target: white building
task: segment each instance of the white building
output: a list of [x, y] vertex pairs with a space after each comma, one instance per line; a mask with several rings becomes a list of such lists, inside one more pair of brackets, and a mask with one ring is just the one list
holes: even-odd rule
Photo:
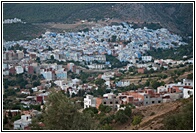
[[87, 108], [92, 107], [96, 107], [96, 98], [91, 95], [86, 95], [86, 98], [84, 98], [84, 109]]
[[22, 66], [15, 66], [16, 72], [18, 74], [20, 74], [24, 72], [24, 70]]
[[189, 98], [192, 94], [193, 96], [193, 89], [191, 88], [183, 88], [183, 98]]
[[185, 79], [183, 79], [183, 85], [186, 86], [193, 86], [193, 80]]
[[9, 75], [9, 70], [4, 70], [3, 73], [3, 75]]
[[152, 60], [152, 56], [142, 56], [142, 61], [143, 61], [147, 62]]
[[88, 65], [88, 68], [91, 69], [101, 69], [105, 68], [105, 65], [103, 64], [91, 64], [93, 65]]
[[35, 92], [39, 91], [38, 90], [38, 88], [36, 87], [32, 88], [31, 89]]
[[157, 93], [166, 92], [168, 91], [168, 88], [165, 86], [161, 86], [157, 88]]
[[31, 125], [31, 116], [29, 115], [23, 115], [20, 117], [22, 118], [16, 121], [14, 121], [14, 130], [24, 130], [24, 128], [28, 126], [30, 123]]
[[130, 85], [130, 81], [126, 80], [121, 80], [123, 81], [119, 81], [115, 84], [119, 87], [125, 87]]

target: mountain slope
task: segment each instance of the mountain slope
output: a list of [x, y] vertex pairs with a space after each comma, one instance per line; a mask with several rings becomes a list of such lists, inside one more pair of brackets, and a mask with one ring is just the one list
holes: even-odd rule
[[19, 4], [3, 3], [3, 15], [4, 19], [17, 17], [21, 19], [30, 23], [47, 22], [59, 22], [72, 23], [80, 19], [96, 20], [104, 18], [117, 18], [123, 21], [136, 22], [159, 22], [162, 26], [167, 28], [176, 33], [192, 34], [193, 28], [193, 3], [59, 3], [55, 3], [51, 4], [47, 3], [37, 4], [38, 3], [30, 4], [25, 4], [21, 3]]

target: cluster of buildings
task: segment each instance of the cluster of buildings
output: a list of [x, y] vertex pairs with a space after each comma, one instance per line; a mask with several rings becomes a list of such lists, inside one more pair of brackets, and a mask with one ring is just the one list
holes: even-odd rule
[[[23, 111], [21, 110], [7, 110], [6, 109], [5, 114], [7, 117], [10, 115], [13, 117], [17, 115], [21, 115], [21, 119], [14, 121], [13, 126], [14, 126], [14, 130], [28, 130], [29, 128], [29, 124], [33, 123], [32, 122], [32, 117], [35, 117], [41, 114], [41, 112], [36, 110]], [[43, 123], [39, 123], [39, 126], [44, 126]]]
[[183, 82], [176, 83], [170, 84], [166, 84], [165, 86], [161, 86], [159, 87], [155, 90], [147, 88], [142, 89], [138, 89], [134, 91], [128, 91], [120, 93], [117, 94], [119, 95], [116, 95], [112, 93], [104, 94], [102, 98], [98, 97], [94, 97], [91, 95], [86, 95], [86, 98], [84, 98], [84, 109], [90, 107], [94, 107], [98, 108], [100, 104], [101, 104], [112, 107], [114, 109], [120, 110], [120, 105], [130, 104], [128, 103], [130, 103], [137, 107], [141, 106], [145, 106], [153, 104], [163, 103], [167, 102], [171, 102], [181, 98], [189, 98], [192, 94], [193, 96], [193, 80], [183, 79]]
[[162, 29], [153, 30], [145, 28], [141, 29], [142, 28], [134, 29], [133, 30], [132, 25], [123, 22], [121, 25], [117, 25], [101, 27], [92, 27], [92, 30], [86, 32], [80, 31], [82, 32], [69, 32], [61, 33], [47, 32], [41, 36], [43, 38], [37, 38], [30, 41], [21, 40], [19, 41], [9, 41], [4, 43], [4, 47], [8, 48], [14, 45], [18, 44], [26, 48], [28, 52], [34, 52], [35, 55], [41, 59], [39, 60], [45, 60], [50, 59], [51, 55], [53, 55], [54, 59], [61, 61], [71, 60], [92, 63], [87, 67], [94, 69], [103, 69], [105, 64], [110, 64], [106, 60], [105, 54], [112, 55], [118, 58], [121, 62], [126, 61], [132, 63], [136, 63], [136, 60], [140, 58], [144, 61], [151, 61], [153, 57], [147, 56], [143, 56], [144, 52], [153, 48], [161, 48], [165, 49], [182, 45], [184, 45], [187, 43], [181, 42], [182, 38], [178, 35], [172, 34], [166, 29], [162, 28]]
[[[177, 35], [171, 34], [168, 30], [163, 28], [161, 29], [153, 30], [145, 28], [133, 29], [132, 26], [126, 23], [122, 23], [122, 25], [115, 26], [93, 27], [91, 31], [85, 32], [70, 32], [60, 33], [46, 32], [41, 38], [37, 38], [30, 41], [24, 41], [26, 40], [4, 42], [4, 46], [7, 50], [3, 52], [3, 75], [5, 76], [11, 74], [20, 74], [24, 73], [42, 75], [44, 80], [41, 81], [41, 85], [31, 87], [35, 95], [31, 95], [30, 90], [25, 88], [20, 90], [20, 93], [28, 95], [26, 98], [22, 99], [19, 98], [24, 107], [28, 107], [32, 104], [36, 105], [39, 104], [44, 104], [47, 100], [49, 93], [47, 89], [51, 87], [53, 83], [56, 85], [55, 90], [62, 90], [67, 94], [69, 91], [70, 96], [78, 94], [80, 90], [85, 91], [85, 95], [93, 89], [97, 90], [99, 87], [92, 83], [83, 84], [80, 79], [70, 79], [68, 76], [69, 71], [75, 74], [80, 74], [81, 68], [77, 67], [74, 63], [67, 63], [67, 65], [60, 65], [55, 63], [51, 64], [42, 63], [43, 61], [52, 59], [52, 56], [56, 60], [65, 62], [68, 61], [78, 61], [84, 64], [86, 64], [89, 69], [103, 69], [107, 66], [111, 67], [110, 61], [106, 60], [106, 54], [114, 56], [122, 62], [126, 61], [130, 63], [124, 68], [120, 68], [123, 70], [129, 70], [130, 67], [134, 66], [138, 69], [138, 73], [144, 73], [148, 70], [152, 69], [156, 71], [162, 66], [167, 69], [169, 65], [177, 65], [187, 63], [193, 63], [193, 59], [189, 59], [184, 61], [175, 61], [170, 59], [164, 60], [153, 60], [153, 56], [145, 56], [144, 53], [152, 48], [161, 48], [165, 49], [187, 44], [180, 41], [183, 39]], [[104, 94], [103, 97], [94, 97], [91, 95], [87, 95], [84, 99], [84, 108], [88, 108], [90, 106], [98, 108], [100, 104], [106, 105], [111, 107], [114, 109], [120, 109], [120, 105], [130, 103], [136, 106], [143, 106], [160, 103], [173, 101], [180, 98], [189, 98], [193, 93], [193, 82], [184, 78], [183, 83], [169, 84], [159, 87], [155, 90], [147, 88], [124, 92], [120, 93], [116, 95], [112, 93]], [[115, 71], [106, 72], [97, 76], [105, 81], [106, 89], [130, 86], [131, 82], [127, 79], [123, 79], [115, 82], [111, 82], [111, 78], [118, 77], [122, 74]], [[31, 122], [32, 115], [26, 114], [21, 116], [21, 119], [14, 122], [14, 129], [26, 129]], [[19, 50], [13, 51], [8, 49], [17, 44], [27, 49], [27, 54]], [[4, 23], [10, 23], [23, 22], [19, 19], [4, 20]], [[38, 58], [40, 59], [40, 63], [35, 63]], [[139, 58], [144, 63], [138, 63]]]
[[23, 58], [24, 58], [24, 52], [20, 50], [16, 50], [16, 52], [12, 51], [14, 50], [8, 50], [10, 51], [5, 51], [3, 54], [3, 60], [9, 60], [10, 61], [15, 60], [19, 60]]
[[5, 19], [3, 22], [3, 24], [7, 24], [16, 23], [21, 23], [26, 24], [26, 22], [24, 22], [20, 19], [16, 18], [12, 19]]

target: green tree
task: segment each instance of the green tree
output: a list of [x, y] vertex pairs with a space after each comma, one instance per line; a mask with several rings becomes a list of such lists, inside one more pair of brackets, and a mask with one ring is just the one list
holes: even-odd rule
[[104, 113], [108, 113], [113, 109], [111, 107], [103, 105], [104, 104], [100, 104], [99, 108], [99, 112], [100, 111]]
[[54, 60], [54, 56], [52, 54], [50, 57], [51, 60]]
[[107, 124], [111, 124], [114, 118], [114, 115], [108, 115], [110, 116], [105, 116], [100, 119], [100, 124], [104, 125]]
[[41, 106], [39, 105], [30, 105], [30, 109], [34, 109], [40, 111], [41, 111]]
[[40, 58], [41, 57], [37, 57], [36, 60], [37, 63], [41, 63]]
[[41, 85], [40, 81], [38, 80], [33, 82], [33, 87], [35, 87]]
[[187, 75], [187, 79], [189, 79], [193, 80], [193, 73]]
[[17, 115], [12, 117], [12, 120], [13, 122], [20, 119], [21, 117], [21, 115], [19, 114]]
[[130, 107], [126, 106], [125, 110], [124, 111], [125, 115], [126, 115], [130, 117], [132, 113], [132, 111]]
[[116, 37], [116, 35], [112, 35], [111, 43], [112, 42], [116, 42], [117, 35]]
[[129, 119], [129, 118], [125, 113], [123, 110], [119, 110], [116, 114], [115, 116], [115, 120], [118, 122], [122, 124], [127, 122]]
[[98, 109], [95, 107], [88, 107], [90, 108], [86, 108], [82, 111], [85, 112], [91, 111], [95, 114], [99, 113], [98, 112]]
[[105, 81], [102, 79], [97, 79], [96, 81], [95, 79], [95, 84], [99, 86], [102, 86], [103, 85]]
[[53, 91], [48, 97], [46, 105], [46, 110], [45, 108], [43, 116], [45, 127], [45, 129], [50, 130], [87, 130], [94, 129], [96, 128], [94, 124], [93, 118], [89, 115], [91, 114], [84, 113], [82, 114], [78, 112], [76, 104], [75, 106], [68, 97], [60, 91], [58, 92]]

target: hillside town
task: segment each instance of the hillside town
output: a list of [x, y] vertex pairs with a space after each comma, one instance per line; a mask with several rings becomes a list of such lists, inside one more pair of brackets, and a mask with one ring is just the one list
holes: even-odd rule
[[[154, 104], [169, 103], [181, 99], [186, 99], [190, 97], [194, 94], [193, 87], [193, 79], [184, 78], [180, 81], [177, 81], [175, 75], [172, 81], [167, 83], [161, 82], [161, 78], [157, 79], [152, 77], [151, 81], [156, 80], [158, 84], [154, 88], [148, 84], [148, 77], [144, 76], [164, 71], [168, 71], [177, 68], [182, 68], [187, 67], [193, 64], [193, 58], [188, 58], [184, 54], [183, 60], [163, 59], [156, 59], [145, 52], [154, 49], [165, 49], [176, 48], [183, 45], [187, 45], [187, 43], [183, 42], [181, 37], [163, 28], [155, 30], [145, 28], [147, 27], [134, 29], [131, 24], [123, 22], [119, 25], [115, 25], [102, 27], [98, 25], [90, 30], [84, 31], [57, 33], [48, 31], [38, 38], [28, 41], [24, 40], [16, 41], [5, 41], [3, 44], [4, 49], [3, 54], [3, 75], [4, 79], [3, 94], [11, 97], [13, 96], [7, 92], [11, 91], [18, 95], [13, 98], [21, 105], [19, 109], [14, 109], [7, 106], [4, 110], [6, 116], [19, 116], [21, 117], [13, 122], [13, 130], [27, 130], [31, 129], [28, 125], [32, 123], [32, 118], [42, 113], [42, 111], [52, 88], [56, 91], [63, 91], [68, 97], [72, 98], [81, 97], [76, 103], [83, 103], [81, 110], [91, 107], [99, 108], [100, 104], [111, 107], [113, 111], [125, 110], [125, 105], [130, 104], [137, 108]], [[134, 82], [132, 76], [140, 76], [138, 80]], [[44, 123], [40, 122], [38, 126], [43, 127]], [[41, 109], [32, 108], [37, 106]], [[142, 84], [145, 86], [140, 86]]]

